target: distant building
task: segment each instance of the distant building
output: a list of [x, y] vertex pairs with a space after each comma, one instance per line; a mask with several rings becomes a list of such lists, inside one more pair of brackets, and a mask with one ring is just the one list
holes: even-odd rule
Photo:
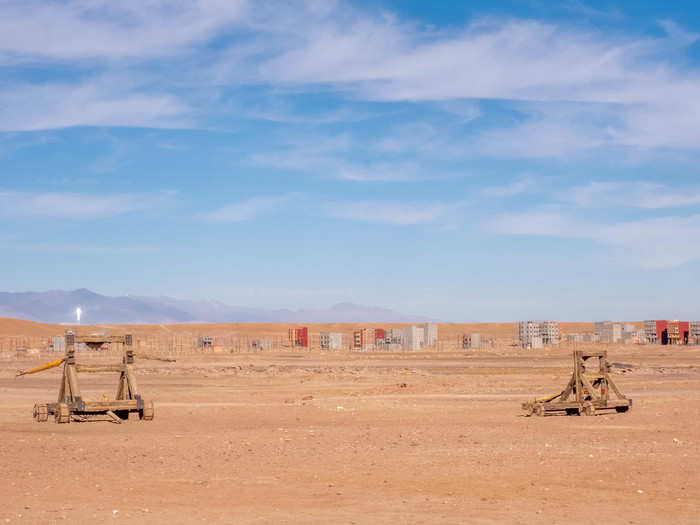
[[481, 337], [479, 333], [474, 333], [472, 334], [467, 334], [462, 337], [462, 348], [477, 349], [481, 349], [482, 347]]
[[657, 321], [653, 320], [645, 320], [644, 323], [644, 331], [646, 339], [649, 344], [657, 344], [658, 342], [657, 325]]
[[686, 321], [670, 320], [672, 321], [662, 320], [648, 320], [644, 322], [644, 330], [647, 340], [651, 343], [666, 345], [669, 344], [688, 344], [691, 336], [691, 327], [692, 323]]
[[436, 323], [426, 323], [423, 325], [424, 335], [424, 345], [427, 347], [433, 347], [437, 345], [438, 341], [438, 327]]
[[522, 348], [533, 348], [531, 349], [541, 348], [545, 345], [559, 344], [559, 330], [557, 321], [521, 321], [519, 324], [519, 343]]
[[295, 347], [299, 347], [308, 348], [309, 346], [308, 327], [303, 327], [299, 328], [288, 328], [288, 341], [290, 346]]
[[342, 334], [334, 332], [320, 332], [320, 348], [323, 350], [340, 350], [342, 347]]
[[624, 336], [624, 333], [629, 333], [636, 332], [638, 331], [635, 325], [631, 323], [627, 323], [622, 326], [622, 331]]
[[597, 335], [601, 343], [619, 343], [622, 339], [622, 325], [614, 323], [610, 321], [601, 321], [595, 323], [594, 333]]
[[393, 328], [386, 331], [384, 340], [385, 344], [394, 345], [401, 345], [403, 341], [403, 330], [400, 328]]
[[213, 347], [214, 343], [214, 338], [211, 336], [199, 336], [197, 342], [197, 346], [198, 348], [209, 349]]
[[61, 336], [52, 336], [51, 339], [51, 350], [56, 351], [66, 351], [66, 341], [65, 337]]
[[366, 328], [353, 332], [353, 350], [371, 350], [375, 349], [376, 345], [376, 333], [375, 329], [371, 328]]
[[378, 328], [374, 330], [375, 344], [379, 344], [383, 343], [386, 336], [386, 330], [382, 328]]
[[689, 322], [689, 327], [690, 337], [694, 339], [694, 343], [697, 345], [700, 344], [700, 321]]
[[567, 343], [572, 343], [583, 342], [584, 340], [584, 335], [586, 334], [576, 333], [567, 333], [565, 337]]
[[403, 344], [404, 350], [411, 351], [417, 351], [422, 349], [425, 343], [425, 331], [423, 327], [411, 326], [403, 327]]
[[269, 350], [271, 347], [271, 343], [269, 339], [253, 339], [250, 343], [251, 349], [256, 350]]

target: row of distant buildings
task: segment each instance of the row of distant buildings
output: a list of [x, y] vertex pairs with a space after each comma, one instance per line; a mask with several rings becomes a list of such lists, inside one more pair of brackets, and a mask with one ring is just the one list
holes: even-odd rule
[[[349, 346], [351, 350], [361, 351], [384, 350], [395, 350], [418, 351], [424, 348], [436, 346], [438, 341], [438, 326], [434, 323], [426, 323], [419, 326], [410, 326], [389, 329], [379, 328], [365, 328], [354, 331]], [[319, 336], [319, 345], [321, 350], [341, 350], [344, 346], [343, 334], [338, 332], [321, 332]], [[289, 342], [291, 346], [308, 347], [309, 343], [308, 328], [300, 328], [298, 329], [289, 329]]]
[[[610, 321], [601, 321], [594, 323], [594, 333], [572, 334], [566, 334], [566, 342], [646, 344], [677, 345], [700, 344], [700, 321], [656, 320], [646, 320], [641, 330], [631, 323], [614, 323]], [[560, 339], [559, 329], [557, 321], [520, 321], [519, 326], [519, 345], [524, 348], [541, 348], [545, 345], [559, 344]]]

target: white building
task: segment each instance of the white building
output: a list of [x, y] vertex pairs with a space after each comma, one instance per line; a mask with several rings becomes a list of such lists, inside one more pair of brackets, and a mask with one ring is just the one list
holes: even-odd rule
[[559, 331], [558, 322], [554, 321], [545, 321], [541, 323], [541, 336], [544, 344], [554, 345], [559, 344]]
[[474, 333], [470, 335], [469, 344], [470, 348], [475, 349], [480, 349], [481, 347], [481, 337], [479, 333]]
[[323, 350], [340, 350], [342, 347], [342, 334], [334, 332], [320, 332], [320, 348]]
[[55, 351], [65, 351], [66, 349], [66, 342], [65, 337], [61, 336], [52, 336], [51, 339], [51, 349]]
[[438, 341], [438, 328], [437, 324], [433, 323], [426, 323], [423, 325], [424, 335], [424, 342], [425, 346], [429, 347], [433, 347], [437, 345]]
[[411, 326], [403, 327], [403, 342], [404, 350], [411, 351], [417, 351], [422, 349], [425, 343], [425, 331], [423, 327]]
[[691, 321], [689, 324], [689, 337], [694, 339], [696, 344], [700, 344], [700, 321]]
[[644, 328], [645, 336], [647, 343], [652, 344], [657, 344], [658, 340], [657, 328], [657, 324], [655, 320], [644, 320]]
[[390, 345], [401, 345], [403, 341], [403, 330], [400, 328], [392, 328], [385, 331], [385, 344]]
[[557, 321], [521, 321], [519, 324], [519, 342], [521, 347], [526, 348], [542, 348], [542, 345], [559, 344], [559, 330]]

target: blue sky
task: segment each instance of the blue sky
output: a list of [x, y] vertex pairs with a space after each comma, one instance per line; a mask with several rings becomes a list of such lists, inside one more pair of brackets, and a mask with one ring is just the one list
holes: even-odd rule
[[321, 308], [344, 300], [456, 321], [543, 318], [573, 320], [699, 317], [700, 221], [700, 9], [692, 2], [512, 2], [332, 1], [45, 1], [0, 0], [0, 289], [11, 291], [87, 288], [106, 294], [166, 295], [260, 307]]

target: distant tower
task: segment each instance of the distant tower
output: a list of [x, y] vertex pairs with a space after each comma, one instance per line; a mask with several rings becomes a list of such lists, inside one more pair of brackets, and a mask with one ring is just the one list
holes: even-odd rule
[[82, 313], [82, 309], [79, 307], [77, 307], [75, 312], [77, 321], [77, 324], [80, 325], [81, 317]]

